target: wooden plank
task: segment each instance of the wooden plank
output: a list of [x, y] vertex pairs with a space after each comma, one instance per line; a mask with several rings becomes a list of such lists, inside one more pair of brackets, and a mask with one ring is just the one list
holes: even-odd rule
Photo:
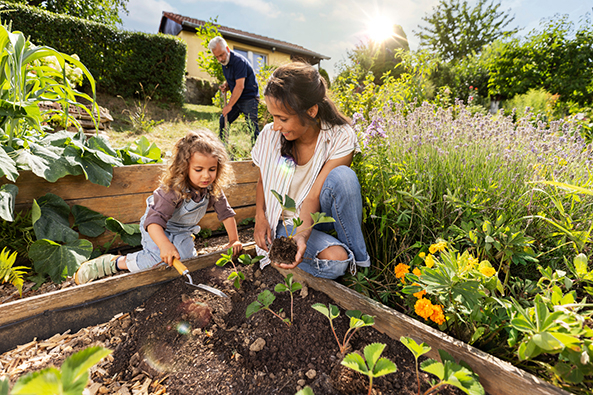
[[411, 337], [418, 343], [424, 342], [433, 348], [427, 355], [432, 358], [440, 361], [438, 354], [438, 349], [445, 350], [458, 360], [462, 360], [468, 363], [472, 370], [479, 375], [480, 381], [486, 391], [491, 395], [532, 394], [545, 395], [568, 395], [568, 392], [554, 386], [508, 363], [449, 336], [444, 333], [362, 295], [334, 281], [314, 277], [298, 268], [290, 270], [276, 269], [285, 276], [289, 273], [293, 273], [295, 280], [330, 296], [338, 305], [347, 310], [358, 310], [375, 317], [375, 328], [386, 334], [393, 339], [399, 340], [401, 336]]
[[[166, 168], [166, 164], [152, 164], [148, 165], [133, 165], [114, 168], [111, 186], [106, 187], [91, 183], [85, 179], [83, 175], [63, 177], [53, 184], [37, 176], [30, 171], [21, 171], [16, 183], [19, 188], [19, 192], [16, 199], [16, 205], [31, 205], [32, 201], [48, 193], [56, 194], [66, 200], [84, 199], [141, 193], [150, 193], [158, 187], [161, 174]], [[259, 176], [259, 169], [250, 161], [237, 161], [231, 163], [235, 176], [236, 184], [256, 183]], [[3, 176], [0, 180], [0, 185], [10, 182]]]
[[[162, 266], [156, 268], [135, 273], [127, 273], [122, 275], [110, 277], [73, 287], [3, 304], [0, 305], [0, 327], [30, 317], [49, 311], [81, 305], [87, 302], [117, 294], [135, 288], [176, 278], [180, 275], [173, 267]], [[183, 261], [191, 272], [214, 265], [224, 250], [221, 250]], [[246, 253], [253, 254], [255, 249], [254, 244], [249, 244], [244, 247]]]

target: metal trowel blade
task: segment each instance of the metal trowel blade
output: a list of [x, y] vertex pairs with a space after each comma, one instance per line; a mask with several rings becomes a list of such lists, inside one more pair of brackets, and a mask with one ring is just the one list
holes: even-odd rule
[[202, 289], [215, 294], [219, 296], [228, 298], [228, 295], [227, 295], [223, 292], [213, 287], [203, 284], [193, 284], [189, 282], [187, 282], [185, 283]]

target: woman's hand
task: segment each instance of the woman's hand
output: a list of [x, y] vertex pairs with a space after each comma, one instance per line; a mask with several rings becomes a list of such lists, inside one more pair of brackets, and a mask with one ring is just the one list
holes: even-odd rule
[[172, 266], [174, 258], [181, 259], [178, 251], [174, 245], [170, 242], [167, 241], [166, 243], [162, 243], [163, 245], [159, 247], [160, 251], [160, 256], [163, 262], [165, 262], [168, 266]]
[[232, 248], [233, 250], [233, 256], [238, 256], [241, 251], [242, 251], [243, 247], [242, 243], [238, 240], [233, 240], [235, 241], [229, 240], [229, 243], [223, 248], [227, 249]]
[[297, 246], [297, 252], [295, 256], [295, 260], [292, 264], [288, 264], [274, 263], [274, 265], [280, 268], [288, 270], [297, 267], [302, 261], [306, 250], [307, 238], [304, 234], [298, 234], [292, 238]]
[[268, 252], [268, 244], [272, 244], [271, 235], [271, 229], [269, 223], [265, 217], [266, 216], [256, 217], [254, 229], [254, 239], [258, 247]]

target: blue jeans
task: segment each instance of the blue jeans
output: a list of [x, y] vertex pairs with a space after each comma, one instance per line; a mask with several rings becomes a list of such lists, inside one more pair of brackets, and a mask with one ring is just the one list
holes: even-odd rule
[[[314, 227], [308, 240], [303, 261], [299, 264], [299, 268], [317, 277], [334, 279], [345, 274], [349, 266], [353, 275], [356, 271], [356, 266], [366, 267], [370, 266], [370, 258], [367, 252], [362, 232], [362, 201], [359, 182], [353, 170], [346, 166], [339, 166], [331, 171], [324, 182], [320, 195], [320, 210], [335, 219], [334, 223], [319, 224]], [[325, 249], [334, 245], [342, 246], [348, 254], [348, 259], [344, 261], [317, 259], [318, 254]], [[280, 220], [276, 229], [276, 237], [286, 236], [286, 230]], [[323, 232], [335, 230], [337, 238]], [[288, 232], [292, 232], [292, 225], [287, 225]]]
[[[237, 119], [240, 114], [244, 114], [248, 125], [251, 125], [253, 130], [252, 141], [253, 145], [259, 134], [258, 113], [258, 105], [259, 101], [258, 98], [251, 98], [253, 99], [238, 100], [227, 115], [228, 123], [227, 128]], [[219, 135], [220, 139], [226, 144], [227, 140], [228, 130], [225, 130], [225, 121], [224, 116], [221, 115], [219, 121], [219, 129], [220, 127]]]

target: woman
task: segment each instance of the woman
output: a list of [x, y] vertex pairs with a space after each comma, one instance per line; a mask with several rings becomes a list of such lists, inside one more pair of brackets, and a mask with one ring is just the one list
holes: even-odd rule
[[[293, 264], [276, 264], [280, 268], [291, 269], [297, 266], [315, 276], [333, 279], [343, 275], [349, 266], [353, 274], [357, 266], [368, 267], [370, 263], [361, 229], [362, 207], [359, 182], [355, 174], [349, 167], [355, 153], [359, 149], [356, 134], [350, 126], [347, 118], [340, 113], [327, 95], [325, 81], [312, 66], [302, 63], [291, 63], [280, 67], [273, 73], [265, 89], [264, 94], [268, 110], [273, 117], [273, 122], [263, 129], [252, 151], [252, 160], [261, 169], [256, 194], [256, 210], [254, 238], [260, 255], [267, 251], [272, 239], [287, 235], [282, 220], [282, 208], [271, 192], [276, 191], [282, 196], [288, 195], [295, 200], [299, 218], [303, 221], [294, 238], [297, 245], [297, 253]], [[313, 224], [310, 213], [323, 212], [335, 219], [335, 223], [318, 225], [312, 229], [307, 229]], [[285, 211], [286, 226], [290, 234], [292, 229], [291, 213]], [[334, 229], [338, 237], [331, 236], [323, 232]]]

